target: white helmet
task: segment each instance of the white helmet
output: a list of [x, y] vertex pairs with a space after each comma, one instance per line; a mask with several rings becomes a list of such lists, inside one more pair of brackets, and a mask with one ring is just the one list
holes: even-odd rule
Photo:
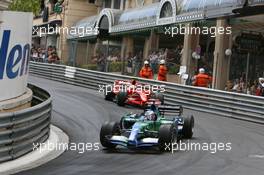
[[155, 113], [153, 111], [149, 110], [145, 112], [145, 119], [147, 120], [151, 120], [151, 121], [155, 120], [156, 116], [155, 118]]
[[199, 73], [205, 73], [205, 69], [204, 68], [200, 68], [199, 71]]
[[160, 64], [165, 64], [165, 60], [161, 59], [163, 60], [160, 60]]
[[259, 78], [259, 82], [262, 87], [264, 87], [264, 78]]
[[148, 61], [144, 61], [144, 65], [149, 65], [149, 62]]

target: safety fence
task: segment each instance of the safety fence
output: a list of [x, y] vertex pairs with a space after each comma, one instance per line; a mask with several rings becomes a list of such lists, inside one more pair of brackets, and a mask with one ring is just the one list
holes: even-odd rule
[[[137, 78], [140, 82], [155, 85], [165, 85], [165, 103], [172, 105], [182, 105], [185, 109], [189, 109], [214, 114], [217, 116], [222, 116], [264, 124], [264, 98], [260, 97], [217, 90], [188, 86], [167, 82], [162, 82]], [[115, 74], [94, 71], [61, 65], [52, 64], [36, 63], [30, 62], [30, 72], [32, 75], [41, 77], [52, 80], [83, 87], [91, 89], [98, 90], [100, 86], [112, 84], [114, 80], [130, 80], [136, 78], [133, 77]]]
[[52, 107], [51, 98], [48, 92], [42, 89], [32, 85], [27, 85], [33, 92], [33, 99], [31, 103], [32, 107], [14, 112], [0, 113], [0, 163], [18, 158], [32, 151], [35, 145], [43, 143], [49, 138]]

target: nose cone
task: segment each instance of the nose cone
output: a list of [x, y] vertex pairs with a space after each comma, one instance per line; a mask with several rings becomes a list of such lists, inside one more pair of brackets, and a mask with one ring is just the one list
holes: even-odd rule
[[137, 136], [140, 130], [140, 125], [137, 123], [135, 123], [132, 128], [128, 141], [128, 144], [132, 145], [136, 145], [137, 143]]

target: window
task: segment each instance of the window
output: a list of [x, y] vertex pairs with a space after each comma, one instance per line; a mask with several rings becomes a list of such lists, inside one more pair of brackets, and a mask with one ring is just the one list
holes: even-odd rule
[[125, 10], [126, 6], [126, 0], [123, 0], [123, 5], [122, 10]]
[[59, 0], [51, 0], [49, 1], [50, 5], [50, 9], [51, 7], [50, 12], [52, 15], [54, 13], [54, 9], [55, 5], [58, 1]]
[[121, 1], [122, 0], [115, 0], [114, 3], [114, 9], [120, 9]]
[[124, 10], [126, 5], [126, 0], [104, 0], [103, 3], [103, 8], [107, 8], [118, 9]]
[[95, 1], [96, 0], [88, 0], [88, 3], [93, 3], [94, 5]]
[[160, 17], [163, 18], [172, 17], [173, 15], [173, 10], [171, 5], [170, 2], [166, 2], [163, 6], [161, 10], [161, 12]]
[[104, 8], [111, 8], [112, 0], [105, 0], [104, 3]]

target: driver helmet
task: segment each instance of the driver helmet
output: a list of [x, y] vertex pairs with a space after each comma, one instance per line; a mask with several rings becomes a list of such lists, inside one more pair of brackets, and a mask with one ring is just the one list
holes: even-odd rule
[[155, 121], [156, 117], [155, 113], [153, 111], [149, 110], [145, 112], [145, 118], [146, 120]]

